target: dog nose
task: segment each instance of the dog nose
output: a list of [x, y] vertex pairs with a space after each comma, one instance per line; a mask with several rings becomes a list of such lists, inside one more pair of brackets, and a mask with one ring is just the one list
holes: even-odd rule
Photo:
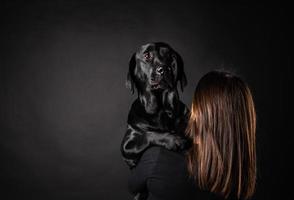
[[162, 66], [158, 66], [160, 67], [157, 67], [156, 72], [157, 74], [162, 75], [164, 72], [164, 70]]

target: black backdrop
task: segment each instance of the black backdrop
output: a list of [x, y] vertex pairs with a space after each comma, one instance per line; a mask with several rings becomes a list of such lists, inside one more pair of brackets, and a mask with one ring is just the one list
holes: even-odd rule
[[1, 63], [0, 103], [1, 115], [0, 154], [1, 158], [0, 173], [2, 195], [9, 195], [6, 199], [58, 199], [131, 199], [126, 184], [129, 170], [121, 158], [119, 147], [126, 127], [127, 114], [131, 103], [136, 96], [131, 94], [124, 86], [130, 56], [140, 45], [152, 41], [160, 41], [167, 42], [182, 55], [189, 84], [181, 96], [183, 101], [190, 107], [192, 94], [199, 78], [206, 72], [212, 69], [221, 68], [232, 70], [242, 76], [250, 84], [255, 99], [258, 117], [257, 131], [258, 175], [255, 199], [291, 199], [286, 181], [289, 177], [290, 166], [288, 154], [293, 140], [293, 135], [290, 130], [290, 113], [289, 86], [291, 77], [290, 66], [290, 55], [288, 45], [289, 10], [286, 6], [262, 4], [196, 4], [185, 1], [172, 2], [168, 1], [39, 1], [11, 1], [1, 4]]

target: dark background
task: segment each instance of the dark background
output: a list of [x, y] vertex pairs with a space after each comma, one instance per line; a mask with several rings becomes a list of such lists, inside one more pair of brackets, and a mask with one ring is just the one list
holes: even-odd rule
[[242, 76], [250, 85], [255, 99], [258, 118], [257, 131], [258, 173], [256, 193], [253, 199], [291, 199], [292, 185], [287, 183], [290, 177], [292, 155], [290, 146], [293, 142], [293, 133], [290, 129], [290, 81], [292, 77], [290, 70], [289, 36], [290, 24], [289, 16], [290, 10], [287, 5], [265, 4], [196, 4], [186, 1], [172, 2], [168, 1], [48, 1], [9, 1], [1, 4], [1, 40], [0, 103], [1, 115], [0, 150], [1, 162], [0, 167], [1, 195], [10, 195], [4, 199], [86, 199], [132, 199], [127, 190], [127, 179], [129, 171], [120, 154], [120, 143], [126, 129], [126, 121], [129, 108], [136, 95], [132, 95], [124, 86], [130, 56], [140, 45], [154, 41], [167, 42], [182, 55], [189, 84], [181, 96], [183, 101], [190, 107], [192, 95], [199, 78], [211, 69], [222, 68], [231, 70]]

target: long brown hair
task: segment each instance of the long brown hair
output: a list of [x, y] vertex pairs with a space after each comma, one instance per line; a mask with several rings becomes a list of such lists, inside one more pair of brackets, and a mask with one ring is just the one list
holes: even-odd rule
[[199, 82], [196, 88], [193, 99], [190, 117], [186, 134], [192, 139], [193, 144], [187, 153], [187, 163], [189, 174], [197, 181], [200, 188], [220, 195], [226, 198], [233, 195], [240, 199], [242, 198], [246, 199], [251, 198], [255, 190], [256, 174], [256, 146], [255, 142], [256, 122], [256, 114], [253, 99], [248, 85], [237, 76], [225, 71], [212, 71], [203, 76]]

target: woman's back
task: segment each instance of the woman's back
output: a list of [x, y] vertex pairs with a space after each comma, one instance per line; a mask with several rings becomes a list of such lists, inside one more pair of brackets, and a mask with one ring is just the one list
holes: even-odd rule
[[149, 193], [148, 200], [193, 200], [200, 199], [202, 200], [215, 198], [210, 194], [206, 192], [198, 190], [193, 179], [189, 178], [184, 154], [167, 150], [162, 147], [151, 147], [145, 151], [137, 167], [132, 170], [131, 175], [129, 181], [129, 190], [134, 194], [140, 191], [148, 190]]

